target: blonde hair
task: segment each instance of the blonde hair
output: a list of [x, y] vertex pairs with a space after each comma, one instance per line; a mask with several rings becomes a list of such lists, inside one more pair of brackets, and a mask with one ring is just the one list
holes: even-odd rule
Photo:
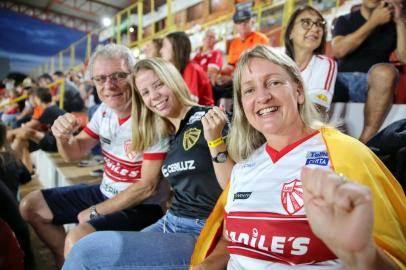
[[299, 70], [295, 62], [282, 52], [276, 50], [263, 45], [259, 45], [247, 51], [240, 57], [234, 72], [233, 86], [234, 90], [233, 101], [233, 107], [234, 113], [231, 131], [229, 137], [229, 152], [231, 157], [237, 162], [247, 158], [258, 148], [266, 142], [265, 137], [249, 123], [243, 111], [241, 99], [241, 83], [242, 71], [252, 58], [259, 58], [267, 60], [283, 68], [288, 73], [290, 77], [299, 87], [303, 88], [305, 98], [303, 104], [298, 104], [298, 108], [301, 119], [306, 127], [313, 129], [317, 129], [325, 125], [321, 120], [319, 113], [306, 95], [304, 84]]
[[142, 70], [152, 70], [166, 86], [172, 90], [175, 96], [182, 105], [187, 106], [198, 106], [195, 102], [192, 101], [189, 90], [180, 73], [173, 64], [160, 58], [153, 57], [141, 60], [134, 66], [133, 71], [132, 104], [132, 151], [141, 152], [155, 144], [159, 139], [168, 138], [174, 131], [173, 126], [169, 120], [159, 115], [148, 109], [144, 103], [135, 83], [135, 79], [138, 73]]

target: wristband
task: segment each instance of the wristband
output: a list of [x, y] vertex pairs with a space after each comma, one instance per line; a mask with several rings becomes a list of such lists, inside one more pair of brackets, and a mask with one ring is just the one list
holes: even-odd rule
[[224, 141], [222, 137], [220, 137], [214, 140], [208, 141], [208, 145], [210, 148], [214, 148], [224, 143]]

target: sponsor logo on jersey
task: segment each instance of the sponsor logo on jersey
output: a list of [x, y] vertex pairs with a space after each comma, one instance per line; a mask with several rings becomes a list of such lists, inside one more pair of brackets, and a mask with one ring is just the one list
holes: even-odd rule
[[231, 254], [235, 254], [267, 261], [289, 264], [302, 264], [311, 263], [335, 259], [336, 257], [317, 236], [314, 235], [312, 231], [305, 215], [293, 215], [293, 216], [268, 212], [244, 212], [239, 211], [226, 213], [225, 218], [225, 233], [230, 240], [228, 247]]
[[242, 164], [242, 169], [246, 169], [255, 167], [255, 163], [253, 162], [249, 163], [246, 163]]
[[238, 200], [242, 200], [247, 199], [251, 196], [252, 192], [238, 192], [234, 194], [234, 196], [233, 201]]
[[321, 100], [319, 101], [326, 102], [327, 104], [328, 101], [328, 97], [327, 96], [322, 94], [318, 94], [317, 96], [316, 94], [316, 99]]
[[254, 227], [251, 234], [242, 232], [238, 233], [233, 231], [226, 230], [226, 234], [233, 243], [239, 243], [262, 251], [274, 253], [282, 254], [286, 253], [290, 255], [303, 255], [307, 253], [310, 241], [310, 237], [286, 237], [282, 235], [267, 235], [264, 233], [260, 233], [258, 229]]
[[305, 165], [312, 165], [327, 166], [329, 162], [329, 160], [328, 153], [325, 151], [311, 151], [306, 154], [306, 161]]
[[102, 142], [107, 144], [111, 144], [111, 140], [102, 136], [100, 136], [100, 138]]
[[200, 129], [194, 128], [190, 128], [184, 133], [183, 140], [183, 147], [185, 151], [186, 151], [192, 148], [198, 141], [200, 137], [201, 131]]
[[118, 190], [107, 183], [103, 182], [101, 186], [102, 189], [106, 192], [114, 196], [118, 194], [119, 192]]
[[292, 215], [296, 213], [303, 208], [304, 204], [303, 197], [303, 191], [302, 184], [300, 180], [295, 179], [285, 184], [282, 186], [281, 195], [281, 200], [283, 207], [289, 215]]
[[137, 154], [136, 153], [136, 152], [129, 150], [131, 149], [131, 145], [132, 141], [130, 140], [126, 140], [128, 141], [124, 142], [124, 150], [127, 156], [130, 160], [134, 160]]
[[193, 124], [195, 122], [200, 121], [203, 116], [204, 116], [206, 112], [202, 111], [200, 111], [195, 113], [189, 118], [189, 122], [188, 120], [187, 125]]
[[116, 182], [121, 182], [132, 183], [136, 182], [140, 179], [141, 175], [141, 170], [142, 162], [131, 163], [122, 161], [111, 156], [105, 155], [105, 161], [104, 166], [106, 175], [112, 180]]
[[183, 161], [174, 163], [167, 165], [163, 165], [162, 168], [162, 173], [164, 177], [168, 177], [170, 174], [183, 171], [194, 170], [196, 169], [194, 160], [186, 160], [188, 161]]

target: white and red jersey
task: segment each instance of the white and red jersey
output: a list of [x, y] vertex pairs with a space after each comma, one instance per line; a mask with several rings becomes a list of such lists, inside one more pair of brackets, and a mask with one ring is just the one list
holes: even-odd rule
[[336, 78], [337, 76], [337, 64], [333, 59], [323, 55], [313, 55], [312, 58], [306, 67], [301, 72], [308, 95], [313, 103], [317, 104], [329, 109], [331, 104], [334, 92]]
[[[131, 145], [132, 129], [131, 118], [119, 119], [114, 111], [106, 105], [102, 103], [84, 130], [89, 135], [95, 139], [100, 141], [104, 158], [104, 172], [102, 182], [100, 186], [101, 192], [109, 198], [113, 197], [137, 181], [141, 180], [141, 169], [143, 160], [164, 160], [169, 144], [165, 141], [161, 141], [156, 144], [142, 153], [136, 153], [129, 151]], [[159, 204], [160, 200], [159, 196], [163, 196], [163, 194], [159, 194], [146, 200], [142, 203], [152, 203]]]
[[207, 72], [209, 68], [213, 68], [217, 70], [221, 70], [223, 65], [223, 61], [222, 52], [219, 50], [214, 49], [206, 52], [198, 51], [194, 57], [193, 60], [201, 66], [205, 72]]
[[319, 238], [313, 234], [307, 219], [304, 207], [303, 192], [300, 175], [303, 166], [318, 167], [330, 170], [330, 160], [326, 146], [320, 133], [316, 132], [309, 136], [285, 148], [278, 152], [272, 149], [266, 144], [255, 151], [250, 158], [236, 164], [232, 172], [230, 188], [225, 209], [225, 233], [230, 240], [228, 248], [231, 255], [227, 270], [246, 269], [253, 269], [257, 270], [270, 269], [337, 269], [341, 267], [336, 257]]

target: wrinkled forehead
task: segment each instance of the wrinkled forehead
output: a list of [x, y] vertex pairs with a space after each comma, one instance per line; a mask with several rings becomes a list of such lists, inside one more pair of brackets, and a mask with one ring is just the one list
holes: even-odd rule
[[130, 72], [131, 70], [130, 66], [129, 68], [124, 58], [119, 57], [109, 56], [100, 56], [96, 58], [95, 59], [93, 65], [93, 75], [98, 75], [101, 71], [102, 73], [109, 72], [108, 74], [112, 73], [113, 72], [121, 72], [119, 71]]

